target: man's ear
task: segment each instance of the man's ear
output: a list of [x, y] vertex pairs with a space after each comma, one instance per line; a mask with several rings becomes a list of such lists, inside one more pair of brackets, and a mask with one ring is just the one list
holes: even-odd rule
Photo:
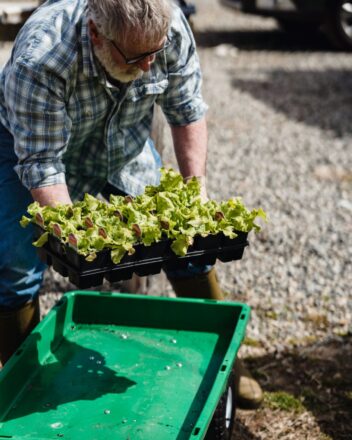
[[93, 45], [96, 46], [100, 46], [102, 43], [102, 39], [101, 35], [100, 35], [96, 25], [93, 21], [92, 19], [89, 19], [88, 23], [90, 39], [91, 39]]

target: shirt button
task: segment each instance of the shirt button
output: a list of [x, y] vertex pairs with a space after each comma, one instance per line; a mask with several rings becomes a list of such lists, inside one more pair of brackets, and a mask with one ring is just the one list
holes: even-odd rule
[[85, 115], [85, 116], [89, 117], [93, 115], [93, 114], [92, 110], [88, 109], [87, 110], [86, 109], [84, 113]]

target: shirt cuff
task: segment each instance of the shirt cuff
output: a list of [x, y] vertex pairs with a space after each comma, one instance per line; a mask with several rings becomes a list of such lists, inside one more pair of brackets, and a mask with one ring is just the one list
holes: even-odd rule
[[204, 103], [204, 101], [200, 100], [201, 101], [198, 105], [194, 105], [194, 100], [192, 105], [188, 104], [178, 106], [176, 111], [172, 110], [171, 111], [167, 109], [163, 111], [169, 124], [175, 126], [184, 126], [190, 124], [199, 120], [203, 118], [208, 108], [207, 104]]
[[23, 185], [29, 190], [37, 188], [59, 184], [66, 184], [65, 173], [65, 168], [63, 164], [55, 164], [55, 166], [51, 164], [35, 163], [36, 164], [24, 165], [18, 165], [14, 168], [19, 177]]

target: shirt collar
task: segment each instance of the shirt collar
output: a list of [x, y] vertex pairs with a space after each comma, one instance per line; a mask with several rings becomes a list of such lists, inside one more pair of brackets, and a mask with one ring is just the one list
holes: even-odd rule
[[82, 16], [81, 40], [82, 46], [83, 71], [83, 74], [88, 77], [100, 77], [100, 73], [97, 65], [94, 58], [92, 44], [89, 36], [88, 25], [88, 18], [87, 13], [88, 9], [86, 8]]

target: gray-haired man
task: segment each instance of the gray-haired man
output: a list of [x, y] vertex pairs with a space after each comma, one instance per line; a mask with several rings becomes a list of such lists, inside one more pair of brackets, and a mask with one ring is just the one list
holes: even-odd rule
[[[206, 106], [201, 95], [201, 74], [192, 33], [182, 12], [165, 0], [48, 0], [31, 16], [18, 35], [10, 59], [0, 75], [0, 225], [3, 238], [0, 243], [0, 360], [4, 363], [39, 319], [38, 295], [44, 270], [31, 245], [31, 230], [21, 230], [17, 222], [33, 199], [42, 204], [70, 203], [87, 192], [93, 194], [126, 193], [134, 195], [141, 193], [147, 184], [157, 184], [161, 162], [150, 137], [154, 106], [159, 103], [170, 125], [177, 159], [182, 176], [205, 176], [207, 145], [207, 134], [205, 118]], [[198, 296], [222, 299], [213, 268], [192, 266], [186, 273], [167, 273], [178, 296]], [[256, 407], [261, 399], [261, 390], [251, 378], [243, 379], [240, 395], [244, 406]]]

